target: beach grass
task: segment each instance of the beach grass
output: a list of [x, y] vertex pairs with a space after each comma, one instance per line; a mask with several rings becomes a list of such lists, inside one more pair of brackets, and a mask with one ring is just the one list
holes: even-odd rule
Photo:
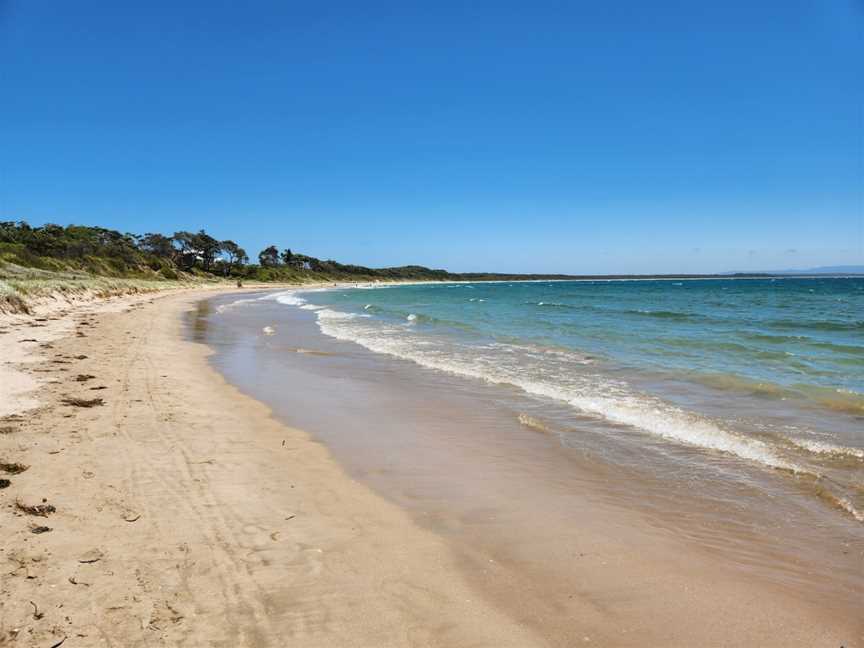
[[174, 280], [162, 279], [99, 276], [88, 273], [66, 270], [56, 271], [21, 266], [11, 263], [1, 263], [0, 268], [0, 313], [29, 313], [40, 304], [59, 301], [82, 301], [195, 286], [207, 283], [216, 283], [221, 280], [192, 277]]

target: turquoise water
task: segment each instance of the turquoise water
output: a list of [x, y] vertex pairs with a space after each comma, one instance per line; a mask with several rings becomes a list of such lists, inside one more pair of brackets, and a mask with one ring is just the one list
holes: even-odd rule
[[698, 380], [727, 377], [731, 386], [736, 380], [756, 390], [799, 391], [801, 397], [864, 413], [864, 279], [787, 279], [783, 280], [730, 280], [452, 284], [399, 286], [374, 290], [334, 291], [306, 296], [312, 304], [325, 304], [343, 311], [372, 315], [383, 330], [399, 324], [419, 342], [425, 337], [452, 338], [468, 344], [522, 344], [550, 350], [569, 350], [601, 362], [684, 374]]
[[517, 389], [536, 400], [538, 409], [525, 418], [526, 425], [553, 426], [587, 420], [637, 431], [647, 439], [690, 448], [809, 478], [817, 483], [819, 495], [858, 520], [864, 518], [864, 278], [815, 278], [809, 279], [539, 282], [412, 285], [308, 291], [277, 296], [279, 302], [315, 312], [322, 333], [429, 368]]

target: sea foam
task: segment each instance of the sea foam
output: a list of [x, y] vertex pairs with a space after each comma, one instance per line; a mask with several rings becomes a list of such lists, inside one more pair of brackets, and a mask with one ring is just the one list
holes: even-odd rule
[[520, 357], [511, 363], [505, 363], [494, 357], [471, 355], [471, 350], [452, 343], [429, 348], [428, 340], [420, 341], [394, 328], [379, 328], [373, 323], [355, 323], [358, 315], [325, 309], [317, 312], [319, 325], [323, 333], [335, 338], [356, 343], [372, 351], [410, 360], [422, 366], [492, 383], [513, 385], [532, 395], [549, 398], [568, 404], [581, 412], [600, 417], [608, 421], [638, 429], [661, 438], [709, 450], [719, 451], [767, 466], [795, 472], [803, 470], [797, 465], [783, 458], [768, 444], [758, 439], [748, 438], [726, 429], [714, 422], [683, 410], [660, 399], [635, 392], [622, 382], [597, 375], [576, 378], [550, 374], [542, 367], [529, 368], [519, 363]]

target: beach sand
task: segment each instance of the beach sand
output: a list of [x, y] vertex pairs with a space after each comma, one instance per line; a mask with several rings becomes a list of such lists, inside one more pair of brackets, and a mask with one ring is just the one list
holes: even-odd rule
[[[694, 573], [699, 560], [681, 555], [681, 560], [632, 539], [602, 537], [611, 528], [590, 519], [603, 510], [584, 507], [584, 544], [603, 560], [576, 562], [562, 546], [536, 546], [581, 584], [570, 591], [549, 588], [514, 558], [510, 564], [491, 565], [480, 547], [472, 554], [416, 523], [410, 514], [350, 477], [319, 442], [277, 420], [268, 408], [227, 383], [208, 363], [209, 349], [186, 338], [184, 314], [212, 292], [186, 291], [68, 307], [41, 318], [9, 317], [1, 322], [0, 461], [30, 466], [22, 473], [0, 475], [11, 484], [0, 491], [0, 645], [63, 646], [454, 646], [841, 646], [861, 645], [862, 620], [825, 614], [791, 597], [747, 586], [748, 581], [707, 568]], [[28, 506], [56, 507], [43, 518]]]
[[[3, 577], [0, 592], [0, 644], [49, 646], [65, 637], [68, 645], [323, 646], [485, 645], [524, 646], [537, 644], [528, 632], [476, 597], [459, 574], [443, 541], [415, 526], [403, 513], [345, 476], [323, 447], [273, 419], [266, 408], [227, 385], [206, 363], [207, 348], [182, 340], [181, 315], [201, 294], [126, 299], [110, 306], [81, 307], [57, 320], [35, 324], [21, 318], [1, 336], [4, 351], [31, 345], [40, 357], [25, 365], [47, 380], [35, 395], [39, 407], [10, 418], [10, 408], [28, 401], [4, 402], [2, 457], [31, 466], [0, 493]], [[16, 503], [57, 507], [48, 517], [31, 516], [17, 509]], [[85, 408], [63, 404], [63, 398], [103, 399], [104, 404]], [[35, 526], [49, 526], [52, 531], [34, 535]]]

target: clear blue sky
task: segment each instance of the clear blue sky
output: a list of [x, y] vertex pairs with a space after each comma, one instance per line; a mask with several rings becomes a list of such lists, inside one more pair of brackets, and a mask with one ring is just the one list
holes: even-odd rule
[[204, 228], [219, 238], [234, 238], [253, 255], [270, 242], [312, 255], [374, 266], [411, 263], [461, 270], [600, 272], [720, 271], [863, 263], [862, 234], [864, 59], [863, 0], [687, 2], [337, 2], [151, 0], [147, 2], [0, 0], [0, 219], [96, 224], [133, 232]]

